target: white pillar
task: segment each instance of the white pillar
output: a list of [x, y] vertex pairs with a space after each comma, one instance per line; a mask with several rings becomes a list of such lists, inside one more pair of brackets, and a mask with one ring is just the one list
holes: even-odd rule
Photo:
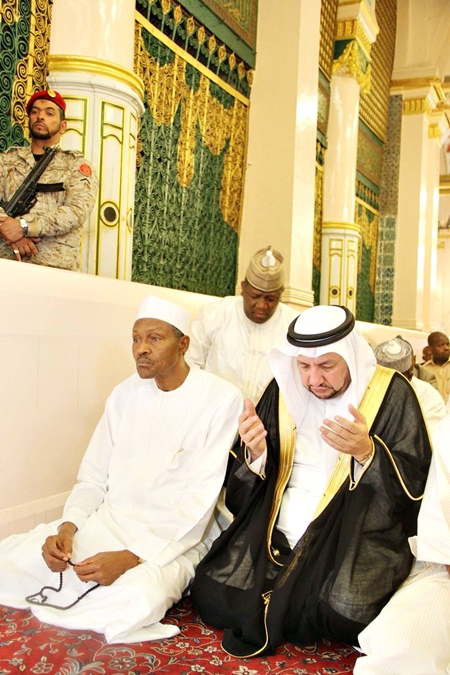
[[446, 335], [450, 335], [450, 308], [446, 298], [448, 298], [448, 290], [450, 287], [450, 228], [439, 229], [437, 253], [437, 285], [435, 299], [435, 316], [431, 328], [432, 331], [438, 330], [443, 331]]
[[355, 78], [349, 75], [340, 73], [333, 75], [331, 82], [331, 94], [328, 133], [328, 147], [325, 155], [323, 209], [321, 282], [320, 303], [344, 305], [354, 312], [356, 307], [356, 289], [358, 262], [358, 247], [361, 236], [358, 226], [354, 223], [356, 170], [358, 137], [359, 85]]
[[313, 305], [312, 274], [315, 193], [315, 166], [318, 100], [318, 61], [320, 38], [320, 2], [308, 0], [284, 0], [274, 11], [274, 3], [264, 0], [258, 6], [258, 57], [251, 97], [247, 166], [239, 256], [239, 281], [243, 278], [250, 258], [256, 250], [270, 244], [285, 256], [286, 278], [284, 301], [303, 307]]
[[435, 279], [435, 252], [436, 232], [438, 217], [439, 157], [435, 142], [429, 138], [430, 117], [438, 101], [434, 85], [426, 85], [419, 89], [408, 89], [403, 92], [403, 109], [400, 154], [398, 206], [398, 217], [395, 248], [394, 295], [392, 322], [395, 326], [427, 331], [431, 318], [430, 296]]
[[424, 289], [423, 310], [423, 329], [428, 332], [432, 332], [432, 325], [435, 312], [435, 302], [437, 283], [437, 266], [438, 260], [437, 256], [438, 238], [439, 202], [440, 160], [441, 147], [440, 138], [443, 130], [439, 124], [432, 124], [429, 129], [429, 143], [428, 152], [429, 156], [427, 178], [427, 214], [426, 218], [427, 224], [425, 235]]
[[84, 230], [82, 260], [82, 271], [122, 279], [131, 279], [131, 262], [136, 154], [138, 119], [143, 111], [143, 83], [133, 72], [135, 2], [129, 0], [54, 0], [51, 35], [48, 84], [62, 94], [67, 101], [68, 130], [62, 140], [62, 147], [81, 150], [94, 165], [99, 175], [100, 183], [97, 204]]
[[360, 92], [370, 87], [370, 51], [379, 31], [374, 12], [375, 7], [364, 2], [356, 3], [341, 2], [338, 9], [337, 41], [343, 42], [344, 47], [341, 54], [333, 63], [333, 70], [327, 138], [328, 146], [325, 154], [320, 291], [320, 303], [345, 305], [355, 314], [357, 288], [358, 254], [361, 236], [359, 227], [355, 222], [355, 198]]

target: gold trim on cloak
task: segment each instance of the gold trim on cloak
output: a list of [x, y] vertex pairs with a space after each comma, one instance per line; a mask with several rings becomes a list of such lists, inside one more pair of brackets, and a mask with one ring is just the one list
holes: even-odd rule
[[[267, 536], [267, 549], [269, 559], [276, 564], [281, 565], [276, 559], [278, 552], [272, 548], [271, 541], [273, 531], [280, 507], [283, 495], [291, 474], [295, 452], [296, 438], [296, 426], [288, 412], [283, 398], [280, 391], [279, 399], [280, 466], [275, 488], [272, 508], [269, 520]], [[395, 371], [378, 365], [370, 381], [358, 410], [365, 416], [368, 428], [370, 430]], [[352, 455], [340, 452], [326, 487], [314, 514], [313, 520], [324, 510], [349, 475], [351, 466]]]
[[[273, 505], [269, 521], [267, 544], [269, 559], [280, 565], [273, 557], [277, 552], [271, 550], [271, 538], [285, 486], [289, 480], [295, 451], [296, 437], [296, 428], [293, 420], [287, 411], [281, 392], [279, 398], [280, 457], [280, 470], [275, 489]], [[358, 409], [366, 418], [367, 426], [370, 431], [393, 376], [397, 371], [377, 365]], [[352, 456], [344, 453], [340, 453], [324, 493], [314, 515], [314, 519], [324, 510], [349, 475]], [[267, 618], [272, 592], [271, 590], [262, 594], [264, 607], [264, 617], [265, 643], [253, 653], [242, 656], [233, 654], [224, 649], [229, 654], [237, 658], [250, 658], [256, 656], [266, 649], [269, 641]], [[393, 465], [404, 491], [412, 500], [418, 500], [422, 497], [415, 498], [411, 496], [406, 487], [396, 466], [392, 455], [380, 438], [374, 436], [382, 445]], [[296, 554], [295, 560], [301, 555], [301, 548]], [[283, 579], [284, 583], [289, 575], [289, 569]]]
[[291, 474], [294, 459], [296, 442], [296, 426], [294, 421], [288, 412], [281, 392], [279, 392], [279, 401], [278, 405], [279, 421], [279, 430], [280, 446], [283, 450], [280, 454], [280, 463], [269, 520], [267, 539], [267, 546], [268, 556], [271, 561], [281, 566], [283, 565], [274, 557], [280, 553], [271, 547], [272, 534], [281, 504], [283, 495]]
[[[287, 411], [284, 400], [280, 391], [279, 396], [280, 468], [275, 488], [273, 504], [269, 520], [267, 542], [268, 558], [275, 563], [282, 566], [273, 556], [278, 553], [271, 548], [271, 537], [281, 503], [282, 496], [290, 476], [295, 452], [296, 438], [296, 427], [294, 421]], [[377, 365], [375, 372], [370, 381], [358, 410], [366, 417], [367, 425], [370, 430], [383, 399], [393, 376], [396, 371]], [[318, 516], [329, 503], [349, 474], [349, 469], [352, 456], [340, 453], [324, 493], [315, 513], [314, 518]], [[225, 652], [237, 658], [250, 658], [256, 656], [266, 649], [269, 641], [267, 618], [272, 592], [271, 590], [262, 594], [264, 607], [264, 617], [265, 643], [254, 652], [243, 656], [230, 653], [222, 646]], [[298, 558], [300, 554], [298, 550], [295, 557]], [[289, 570], [284, 580], [289, 576]]]
[[[388, 387], [395, 372], [394, 370], [377, 365], [376, 369], [369, 383], [358, 409], [365, 417], [368, 429], [370, 430], [386, 393]], [[313, 520], [323, 511], [337, 492], [350, 473], [352, 456], [345, 453], [340, 453], [337, 460], [325, 490], [313, 516]]]

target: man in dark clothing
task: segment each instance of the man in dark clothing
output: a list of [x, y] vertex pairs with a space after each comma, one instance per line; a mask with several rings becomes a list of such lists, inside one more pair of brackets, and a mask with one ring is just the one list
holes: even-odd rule
[[346, 308], [318, 306], [305, 311], [289, 328], [286, 343], [270, 352], [270, 362], [274, 377], [255, 409], [249, 400], [240, 419], [241, 442], [227, 487], [227, 506], [236, 517], [198, 567], [192, 590], [193, 600], [205, 621], [225, 629], [223, 649], [241, 658], [271, 652], [285, 639], [299, 643], [330, 637], [357, 645], [357, 636], [379, 612], [409, 573], [413, 561], [407, 539], [416, 533], [416, 521], [431, 456], [430, 441], [415, 393], [406, 379], [393, 370], [377, 366], [372, 350], [355, 328], [354, 317]]

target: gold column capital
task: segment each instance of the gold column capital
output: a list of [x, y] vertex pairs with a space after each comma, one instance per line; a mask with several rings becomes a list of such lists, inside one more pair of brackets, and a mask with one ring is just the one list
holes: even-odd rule
[[114, 63], [105, 60], [89, 57], [77, 55], [64, 55], [50, 54], [48, 62], [49, 72], [81, 72], [102, 75], [127, 85], [136, 93], [141, 101], [144, 99], [144, 85], [140, 77], [131, 71]]
[[370, 90], [371, 82], [371, 65], [369, 60], [360, 48], [359, 43], [355, 40], [350, 40], [346, 46], [341, 56], [333, 61], [332, 70], [333, 74], [343, 70], [356, 79], [361, 89], [361, 93], [364, 94]]
[[351, 18], [347, 19], [337, 20], [336, 40], [355, 40], [365, 55], [368, 60], [370, 57], [372, 42], [358, 18]]
[[361, 228], [359, 224], [355, 223], [326, 221], [322, 223], [322, 231], [325, 233], [330, 230], [340, 231], [343, 234], [355, 234], [361, 237]]

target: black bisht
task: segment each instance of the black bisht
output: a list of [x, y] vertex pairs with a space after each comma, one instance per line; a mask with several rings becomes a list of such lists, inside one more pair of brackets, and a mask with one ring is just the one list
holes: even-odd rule
[[354, 490], [350, 490], [350, 478], [346, 479], [324, 511], [313, 521], [292, 552], [283, 534], [274, 528], [269, 545], [279, 552], [276, 563], [268, 557], [268, 528], [280, 463], [280, 446], [278, 434], [278, 384], [272, 379], [256, 409], [267, 430], [268, 456], [265, 481], [249, 471], [243, 458], [243, 448], [236, 446], [237, 457], [233, 465], [227, 488], [227, 506], [236, 517], [228, 529], [224, 531], [198, 566], [191, 592], [193, 600], [205, 622], [225, 630], [223, 646], [227, 652], [241, 657], [271, 653], [284, 639], [300, 644], [324, 638], [334, 639], [356, 645], [358, 635], [378, 614], [409, 573], [413, 559], [407, 540], [416, 533], [416, 522], [431, 457], [431, 446], [419, 403], [409, 382], [395, 372], [370, 431], [375, 444], [375, 456]]

